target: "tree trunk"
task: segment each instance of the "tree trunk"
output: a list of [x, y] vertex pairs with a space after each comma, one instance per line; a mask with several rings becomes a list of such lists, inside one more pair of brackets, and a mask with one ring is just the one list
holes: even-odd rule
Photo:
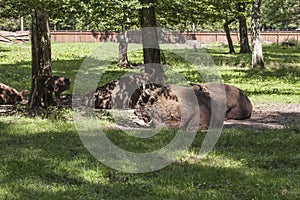
[[261, 0], [255, 0], [257, 1], [253, 2], [252, 9], [251, 29], [251, 33], [252, 53], [252, 68], [259, 68], [264, 69], [265, 67], [263, 58], [262, 47], [260, 39], [260, 12]]
[[127, 31], [125, 30], [124, 29], [121, 35], [120, 34], [121, 39], [120, 37], [119, 51], [118, 62], [119, 66], [123, 68], [127, 68], [130, 67], [130, 64], [128, 60], [128, 54], [127, 56], [128, 48], [128, 42]]
[[[240, 53], [251, 53], [251, 52], [249, 44], [247, 28], [246, 17], [242, 14], [239, 17], [238, 22], [239, 20], [239, 24], [240, 42]], [[245, 13], [246, 9], [246, 4], [244, 3], [238, 3], [237, 5], [237, 9], [240, 13]]]
[[33, 10], [32, 15], [31, 43], [32, 47], [32, 82], [31, 97], [29, 102], [30, 108], [35, 109], [41, 107], [48, 107], [52, 99], [52, 94], [48, 92], [40, 93], [45, 90], [45, 83], [41, 81], [40, 82], [38, 77], [45, 76], [52, 76], [51, 65], [51, 43], [49, 25], [49, 19], [48, 12], [44, 10]]
[[161, 65], [160, 64], [160, 55], [159, 40], [156, 21], [154, 2], [156, 0], [140, 0], [140, 1], [142, 5], [153, 4], [148, 7], [145, 7], [141, 9], [140, 14], [140, 20], [142, 31], [142, 37], [143, 51], [145, 68], [145, 72], [151, 74], [152, 74], [151, 79], [151, 81], [158, 83], [162, 83], [163, 81], [163, 70]]
[[223, 26], [224, 26], [224, 28], [226, 35], [229, 47], [229, 53], [235, 53], [233, 42], [230, 34], [230, 30], [229, 25], [233, 22], [235, 21], [233, 20], [226, 20]]
[[252, 9], [251, 31], [252, 52], [252, 68], [261, 68], [261, 69], [265, 68], [263, 58], [262, 45], [260, 39], [260, 12], [261, 0], [255, 0], [257, 1], [253, 2]]

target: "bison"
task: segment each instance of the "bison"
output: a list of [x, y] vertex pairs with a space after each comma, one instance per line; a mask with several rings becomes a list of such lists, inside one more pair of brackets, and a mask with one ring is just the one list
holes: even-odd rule
[[222, 97], [217, 93], [213, 91], [217, 88], [224, 88], [226, 96], [226, 117], [227, 119], [231, 119], [240, 120], [250, 118], [252, 113], [252, 106], [251, 102], [248, 97], [244, 94], [242, 90], [234, 86], [226, 84], [215, 83], [197, 84], [192, 83], [191, 86], [192, 84], [193, 89], [208, 93], [213, 98], [218, 102], [220, 102]]
[[25, 104], [26, 102], [24, 99], [24, 95], [28, 94], [29, 92], [29, 90], [24, 90], [20, 92], [19, 92], [15, 89], [9, 86], [2, 83], [0, 83], [0, 104], [3, 105], [10, 105], [19, 104], [17, 103]]

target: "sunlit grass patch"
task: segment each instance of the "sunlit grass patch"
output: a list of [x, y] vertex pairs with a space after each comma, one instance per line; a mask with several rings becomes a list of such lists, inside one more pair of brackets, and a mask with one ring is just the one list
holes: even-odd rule
[[[209, 153], [205, 158], [199, 158], [199, 152], [205, 132], [199, 132], [194, 141], [192, 147], [181, 153], [175, 163], [161, 170], [143, 174], [131, 174], [116, 171], [104, 165], [93, 157], [84, 146], [80, 139], [72, 122], [50, 120], [38, 118], [29, 119], [23, 117], [13, 116], [0, 118], [1, 140], [0, 150], [5, 153], [0, 154], [0, 195], [1, 199], [97, 199], [138, 199], [142, 198], [151, 199], [198, 199], [202, 197], [220, 199], [275, 199], [280, 196], [286, 199], [297, 199], [299, 195], [299, 180], [300, 176], [299, 169], [299, 133], [292, 129], [278, 130], [268, 130], [254, 131], [242, 129], [224, 130], [213, 152]], [[137, 139], [112, 129], [106, 132], [111, 141], [124, 148], [142, 150]], [[149, 151], [159, 148], [161, 144], [173, 138], [173, 132], [165, 130], [164, 135], [158, 136], [166, 139], [153, 139], [148, 142], [146, 147]]]

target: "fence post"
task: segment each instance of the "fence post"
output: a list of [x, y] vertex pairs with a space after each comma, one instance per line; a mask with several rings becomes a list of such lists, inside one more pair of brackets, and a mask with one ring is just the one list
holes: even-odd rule
[[25, 31], [24, 30], [24, 19], [25, 18], [21, 17], [21, 32]]

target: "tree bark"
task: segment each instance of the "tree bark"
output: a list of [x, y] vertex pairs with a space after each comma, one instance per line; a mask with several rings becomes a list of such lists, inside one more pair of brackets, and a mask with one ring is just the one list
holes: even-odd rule
[[229, 25], [233, 22], [235, 21], [233, 20], [226, 20], [223, 26], [224, 26], [224, 30], [226, 34], [227, 42], [228, 40], [229, 49], [229, 53], [235, 53], [233, 42], [230, 34], [230, 30]]
[[257, 1], [253, 2], [252, 9], [251, 32], [252, 52], [252, 68], [258, 68], [263, 69], [265, 68], [264, 63], [263, 57], [262, 46], [260, 39], [260, 14], [261, 0], [255, 0]]
[[161, 65], [160, 64], [160, 53], [159, 40], [156, 21], [155, 8], [153, 4], [155, 3], [155, 0], [140, 0], [140, 1], [142, 5], [147, 5], [147, 3], [149, 7], [143, 7], [140, 11], [140, 20], [142, 31], [143, 57], [144, 55], [145, 72], [151, 74], [152, 74], [151, 79], [151, 81], [158, 83], [162, 83], [163, 81], [163, 70]]
[[[158, 41], [157, 25], [156, 22], [155, 9], [153, 5], [151, 6], [146, 8], [142, 8], [140, 12], [140, 19], [142, 30], [143, 49], [144, 55], [144, 64], [151, 63], [160, 63], [160, 51]], [[153, 4], [155, 0], [140, 0], [141, 4]]]
[[[248, 33], [247, 28], [246, 17], [244, 15], [240, 14], [240, 16], [238, 18], [239, 24], [240, 42], [240, 53], [251, 53], [250, 46], [249, 47]], [[237, 3], [237, 10], [242, 13], [245, 13], [246, 9], [246, 4], [244, 3]]]
[[127, 31], [125, 30], [123, 30], [122, 34], [120, 36], [119, 51], [118, 62], [119, 66], [123, 68], [127, 68], [130, 67], [130, 64], [128, 60], [128, 54], [127, 56], [128, 48], [128, 42]]
[[51, 42], [49, 26], [49, 16], [47, 10], [33, 10], [32, 15], [31, 43], [32, 49], [32, 82], [31, 97], [29, 102], [30, 108], [34, 109], [41, 107], [48, 107], [50, 103], [52, 98], [52, 94], [48, 92], [44, 92], [42, 96], [41, 91], [45, 90], [45, 83], [40, 81], [38, 77], [47, 76], [52, 76], [51, 63]]

